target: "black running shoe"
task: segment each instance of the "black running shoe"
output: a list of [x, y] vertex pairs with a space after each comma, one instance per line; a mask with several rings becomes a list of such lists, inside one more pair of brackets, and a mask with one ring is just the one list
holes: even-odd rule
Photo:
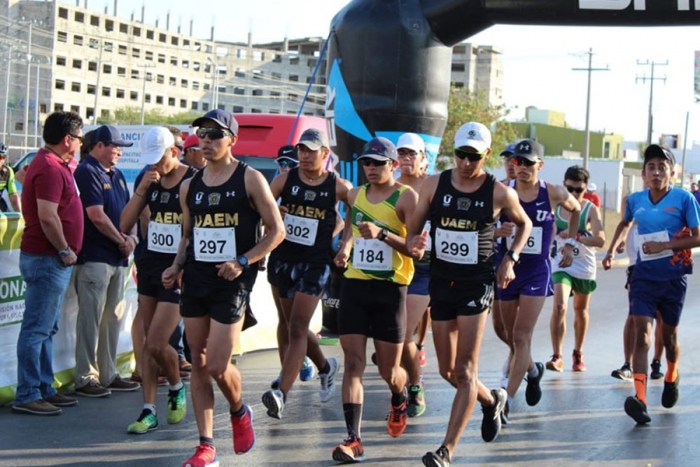
[[680, 374], [677, 374], [676, 380], [671, 383], [664, 381], [664, 388], [662, 394], [662, 406], [666, 408], [670, 408], [674, 407], [677, 402], [679, 398], [679, 388]]
[[647, 411], [646, 405], [635, 396], [630, 396], [626, 399], [624, 407], [626, 414], [635, 420], [638, 425], [643, 425], [650, 422], [651, 419]]
[[502, 425], [507, 425], [509, 422], [508, 418], [509, 414], [510, 403], [508, 399], [508, 396], [506, 394], [506, 401], [504, 405], [504, 408], [500, 415]]
[[661, 362], [658, 360], [653, 360], [650, 366], [651, 366], [650, 378], [654, 380], [657, 380], [662, 378], [666, 375], [661, 371]]
[[429, 452], [424, 455], [422, 459], [424, 466], [429, 467], [450, 467], [450, 459], [449, 452], [447, 448], [442, 445], [437, 451], [433, 452]]
[[530, 378], [528, 375], [525, 395], [526, 401], [529, 406], [534, 406], [538, 404], [542, 396], [542, 392], [540, 386], [540, 382], [543, 376], [544, 372], [544, 366], [542, 362], [537, 362], [534, 364], [538, 370], [538, 376], [534, 378]]
[[494, 441], [498, 436], [500, 432], [502, 423], [501, 416], [507, 402], [508, 395], [506, 391], [502, 389], [491, 390], [495, 402], [493, 406], [482, 406], [483, 417], [481, 427], [481, 431], [482, 439], [486, 442]]
[[625, 362], [620, 368], [612, 371], [611, 376], [618, 379], [626, 381], [633, 381], [633, 375], [632, 370], [629, 363]]

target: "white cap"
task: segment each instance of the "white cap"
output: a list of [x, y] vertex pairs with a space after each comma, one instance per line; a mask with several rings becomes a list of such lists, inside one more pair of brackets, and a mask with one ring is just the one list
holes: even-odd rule
[[595, 183], [591, 182], [589, 182], [587, 187], [589, 192], [590, 191], [593, 192], [597, 190], [597, 187]]
[[165, 153], [166, 149], [174, 146], [174, 137], [170, 131], [164, 127], [155, 127], [148, 130], [143, 136], [140, 141], [140, 150], [141, 148], [140, 163], [143, 165], [152, 165], [157, 163], [161, 160]]
[[418, 135], [414, 133], [404, 133], [399, 137], [398, 142], [396, 146], [397, 150], [404, 148], [412, 150], [416, 152], [421, 152], [425, 153], [425, 144], [422, 138]]
[[474, 148], [477, 152], [482, 153], [491, 147], [491, 133], [487, 127], [480, 123], [476, 122], [470, 122], [461, 126], [455, 134], [454, 143], [454, 147], [457, 148], [466, 146]]

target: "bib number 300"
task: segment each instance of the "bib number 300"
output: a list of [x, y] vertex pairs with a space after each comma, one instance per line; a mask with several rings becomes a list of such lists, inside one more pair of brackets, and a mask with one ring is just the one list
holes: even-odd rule
[[155, 252], [169, 254], [176, 254], [178, 249], [181, 237], [181, 228], [180, 224], [164, 224], [153, 221], [149, 223], [148, 232], [148, 250]]
[[235, 228], [194, 228], [194, 242], [195, 260], [205, 262], [225, 262], [234, 260], [237, 256], [236, 251], [235, 232]]
[[366, 239], [354, 237], [353, 260], [353, 266], [358, 269], [374, 271], [390, 271], [392, 268], [392, 248], [382, 241], [375, 239]]

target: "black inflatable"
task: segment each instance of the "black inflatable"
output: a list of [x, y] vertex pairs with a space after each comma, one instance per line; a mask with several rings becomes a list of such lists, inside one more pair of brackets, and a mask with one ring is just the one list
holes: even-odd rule
[[364, 143], [375, 136], [385, 136], [395, 143], [402, 132], [419, 133], [424, 139], [433, 164], [446, 123], [451, 66], [451, 46], [495, 24], [605, 26], [659, 26], [700, 24], [700, 0], [354, 0], [338, 13], [332, 21], [328, 57], [327, 102], [327, 117], [332, 149], [339, 158], [341, 175], [356, 184], [365, 180], [355, 161]]

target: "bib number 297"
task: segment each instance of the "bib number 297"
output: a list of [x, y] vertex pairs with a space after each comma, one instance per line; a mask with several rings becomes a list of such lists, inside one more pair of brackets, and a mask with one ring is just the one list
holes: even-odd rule
[[236, 258], [235, 232], [234, 228], [194, 228], [194, 240], [195, 260], [205, 262], [222, 262], [231, 261]]

